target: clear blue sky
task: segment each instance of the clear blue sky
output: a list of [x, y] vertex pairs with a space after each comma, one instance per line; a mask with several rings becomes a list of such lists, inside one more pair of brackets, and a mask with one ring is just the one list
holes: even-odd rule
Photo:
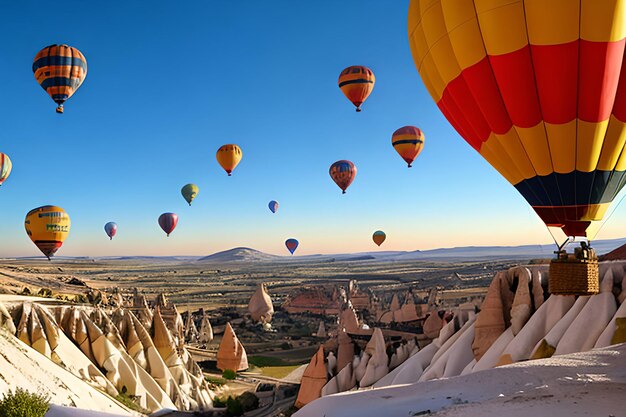
[[[413, 64], [407, 40], [406, 20], [408, 0], [292, 1], [211, 1], [173, 2], [1, 2], [0, 19], [3, 95], [0, 111], [2, 123], [0, 150], [13, 158], [13, 172], [0, 191], [0, 256], [40, 255], [24, 231], [23, 220], [28, 210], [49, 203], [63, 207], [71, 215], [72, 231], [58, 255], [201, 255], [238, 246], [249, 246], [272, 253], [287, 254], [283, 241], [291, 236], [300, 240], [299, 254], [376, 250], [370, 235], [380, 228], [389, 236], [380, 250], [411, 250], [474, 244], [483, 245], [547, 243], [551, 240], [546, 228], [521, 196], [451, 128], [429, 97]], [[42, 47], [54, 43], [67, 43], [83, 51], [90, 69], [83, 85], [67, 103], [64, 115], [56, 115], [53, 102], [35, 81], [31, 69], [32, 59]], [[375, 72], [377, 83], [362, 112], [357, 114], [336, 85], [339, 72], [350, 65], [366, 65]], [[417, 125], [426, 133], [426, 148], [410, 170], [390, 146], [391, 132], [404, 125]], [[329, 164], [340, 159], [351, 159], [358, 168], [357, 178], [344, 196], [328, 175]], [[214, 159], [218, 146], [235, 142], [243, 149], [243, 160], [229, 178]], [[626, 236], [625, 208], [621, 206], [597, 238]], [[168, 239], [158, 227], [157, 217], [168, 210], [180, 214], [179, 226]], [[192, 207], [186, 206], [179, 189], [190, 181], [202, 188]], [[102, 227], [110, 220], [119, 223], [118, 236], [109, 242]], [[266, 206], [271, 198], [280, 202], [279, 212], [273, 216]]]

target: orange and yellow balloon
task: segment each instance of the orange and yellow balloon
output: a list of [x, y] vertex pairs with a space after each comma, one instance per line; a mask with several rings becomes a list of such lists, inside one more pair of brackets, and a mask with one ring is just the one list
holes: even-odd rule
[[12, 168], [12, 163], [9, 157], [5, 154], [0, 152], [0, 187], [8, 177], [10, 175]]
[[360, 112], [362, 103], [366, 100], [373, 90], [375, 82], [375, 77], [372, 71], [368, 68], [364, 66], [351, 66], [341, 71], [338, 81], [338, 85], [343, 93], [356, 107], [356, 111]]
[[233, 144], [228, 144], [220, 147], [217, 152], [216, 156], [217, 160], [220, 165], [228, 174], [230, 177], [232, 172], [242, 159], [242, 152], [241, 148], [237, 145]]
[[53, 256], [62, 245], [69, 233], [71, 224], [69, 215], [60, 207], [48, 205], [36, 208], [32, 210], [26, 215], [25, 224], [25, 228], [28, 235], [33, 242], [45, 256], [49, 259]]
[[560, 227], [567, 236], [587, 236], [591, 223], [602, 219], [609, 206], [626, 182], [626, 63], [624, 56], [626, 33], [626, 2], [622, 0], [543, 1], [410, 0], [408, 21], [409, 40], [415, 64], [427, 89], [441, 111], [461, 136], [519, 191], [547, 226]]
[[85, 58], [81, 52], [75, 48], [64, 44], [59, 46], [55, 44], [46, 47], [39, 51], [35, 57], [33, 63], [32, 68], [35, 78], [40, 85], [49, 95], [58, 106], [56, 110], [57, 113], [63, 113], [65, 101], [69, 99], [82, 84], [87, 74], [87, 63]]
[[421, 152], [424, 146], [425, 138], [424, 134], [419, 128], [412, 126], [405, 126], [398, 129], [392, 134], [392, 145], [396, 151], [407, 163], [409, 168], [411, 167], [413, 162]]
[[373, 233], [372, 238], [374, 242], [377, 246], [381, 246], [381, 245], [385, 240], [386, 238], [386, 234], [382, 231], [378, 230]]

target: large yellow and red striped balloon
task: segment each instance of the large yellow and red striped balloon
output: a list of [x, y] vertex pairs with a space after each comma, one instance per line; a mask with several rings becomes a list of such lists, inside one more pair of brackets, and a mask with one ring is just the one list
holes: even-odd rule
[[392, 134], [392, 145], [397, 152], [407, 163], [409, 168], [411, 167], [413, 162], [421, 152], [424, 146], [425, 138], [424, 134], [419, 128], [412, 126], [405, 126], [398, 129]]
[[54, 44], [46, 47], [39, 51], [35, 57], [32, 67], [36, 80], [58, 105], [56, 109], [57, 113], [63, 113], [65, 101], [70, 98], [81, 85], [87, 74], [87, 63], [85, 58], [79, 50], [73, 47], [66, 45], [58, 45]]
[[548, 226], [558, 226], [569, 236], [585, 236], [591, 222], [601, 220], [611, 202], [626, 183], [626, 154], [623, 150], [626, 139], [626, 63], [623, 59], [626, 33], [626, 0], [516, 0], [410, 0], [408, 23], [409, 40], [415, 64], [428, 90], [442, 112], [463, 138], [473, 147], [519, 191]]
[[341, 71], [338, 81], [338, 85], [344, 94], [356, 107], [356, 111], [360, 113], [362, 103], [366, 100], [373, 90], [375, 82], [375, 77], [372, 71], [368, 68], [364, 66], [351, 66]]

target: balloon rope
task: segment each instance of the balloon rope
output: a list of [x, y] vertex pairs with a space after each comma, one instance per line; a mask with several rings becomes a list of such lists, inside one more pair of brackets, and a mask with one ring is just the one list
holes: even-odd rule
[[626, 196], [626, 192], [621, 194], [623, 195], [622, 196], [618, 203], [608, 216], [607, 216], [598, 229], [592, 238], [588, 240], [595, 240], [596, 235], [597, 236], [604, 226], [612, 216], [617, 210], [618, 206], [619, 207]]
[[552, 238], [554, 242], [557, 247], [561, 247], [560, 246], [557, 240], [554, 235], [550, 229], [547, 225], [545, 225]]

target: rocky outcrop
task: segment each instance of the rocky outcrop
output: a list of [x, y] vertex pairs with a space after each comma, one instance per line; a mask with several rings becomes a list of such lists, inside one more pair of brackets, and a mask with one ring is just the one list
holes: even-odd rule
[[247, 369], [248, 367], [247, 355], [243, 346], [237, 337], [230, 323], [227, 323], [225, 329], [217, 354], [217, 368], [223, 371], [226, 370], [241, 371]]
[[262, 283], [258, 285], [256, 290], [249, 301], [248, 310], [253, 320], [262, 323], [270, 323], [274, 311], [270, 295], [266, 291], [265, 285]]
[[321, 396], [322, 389], [327, 383], [327, 371], [324, 359], [324, 350], [322, 345], [315, 354], [304, 372], [295, 405], [298, 409], [313, 401]]

